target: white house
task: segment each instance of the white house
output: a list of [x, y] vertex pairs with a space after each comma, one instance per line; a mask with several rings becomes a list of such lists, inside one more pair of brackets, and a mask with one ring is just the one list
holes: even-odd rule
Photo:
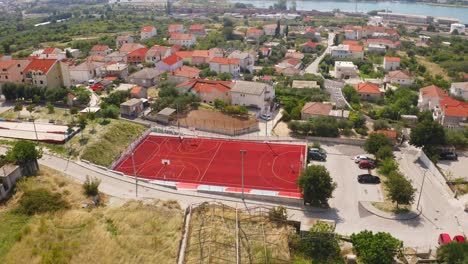
[[461, 96], [462, 97], [466, 100], [468, 100], [468, 82], [460, 82], [456, 83], [452, 83], [450, 89], [450, 94], [457, 96]]
[[240, 72], [240, 63], [239, 59], [232, 59], [228, 58], [214, 57], [210, 62], [210, 70], [218, 73], [231, 73], [231, 75], [235, 76], [239, 76]]
[[195, 35], [191, 34], [174, 33], [170, 35], [169, 42], [169, 43], [173, 45], [186, 46], [191, 46], [196, 44], [196, 40]]
[[148, 50], [145, 55], [145, 61], [150, 63], [154, 63], [155, 64], [163, 59], [164, 59], [172, 55], [173, 51], [170, 47], [155, 45]]
[[239, 64], [240, 68], [244, 71], [248, 71], [249, 73], [253, 73], [253, 68], [255, 60], [255, 58], [251, 53], [239, 51], [240, 50], [234, 50], [228, 57], [228, 58], [237, 59], [239, 60]]
[[156, 68], [160, 70], [158, 71], [164, 72], [169, 71], [173, 71], [183, 66], [183, 59], [180, 57], [174, 54], [160, 61], [156, 64]]
[[157, 35], [157, 29], [153, 26], [143, 26], [140, 33], [141, 39], [141, 40], [145, 40], [153, 37]]
[[362, 35], [362, 31], [359, 29], [348, 29], [346, 30], [345, 31], [345, 39], [350, 40], [357, 40], [361, 39]]
[[447, 97], [447, 92], [438, 87], [434, 85], [430, 85], [419, 90], [418, 107], [422, 110], [433, 110], [439, 105], [439, 101], [445, 97]]
[[400, 66], [400, 58], [398, 57], [393, 57], [385, 56], [383, 62], [383, 66], [384, 70], [388, 71], [397, 70]]
[[386, 47], [385, 45], [379, 44], [369, 44], [367, 48], [368, 51], [371, 52], [385, 53], [387, 48]]
[[335, 68], [334, 73], [336, 78], [341, 79], [356, 77], [358, 76], [358, 70], [357, 66], [354, 65], [353, 62], [347, 61], [335, 61]]
[[96, 45], [94, 46], [93, 46], [89, 53], [89, 55], [94, 56], [104, 56], [104, 57], [112, 53], [112, 49], [110, 49], [108, 45]]
[[399, 70], [395, 70], [397, 71], [390, 71], [385, 77], [385, 82], [392, 84], [396, 83], [400, 85], [401, 86], [409, 86], [413, 84], [414, 82], [414, 78], [412, 78], [410, 74], [406, 72]]
[[363, 59], [364, 54], [362, 46], [352, 45], [341, 45], [340, 43], [340, 45], [332, 47], [331, 51], [331, 55], [334, 57], [341, 58], [346, 58]]
[[275, 96], [275, 92], [272, 86], [268, 84], [259, 82], [236, 81], [230, 92], [231, 94], [231, 103], [234, 105], [240, 105], [248, 107], [252, 107], [260, 109], [260, 113], [269, 113], [272, 104]]
[[450, 25], [450, 33], [452, 33], [456, 30], [459, 34], [464, 33], [465, 33], [465, 29], [466, 29], [464, 24], [459, 23], [455, 23]]
[[105, 63], [93, 62], [85, 62], [75, 66], [73, 66], [69, 67], [70, 78], [71, 78], [72, 83], [77, 84], [86, 82], [91, 79], [95, 79], [96, 78], [101, 77], [101, 68], [104, 64]]

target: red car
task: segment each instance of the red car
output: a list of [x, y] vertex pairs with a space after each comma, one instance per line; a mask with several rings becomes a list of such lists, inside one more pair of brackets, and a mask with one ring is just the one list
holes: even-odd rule
[[360, 160], [358, 164], [359, 168], [362, 169], [374, 169], [375, 167], [375, 163], [373, 161], [367, 160]]
[[465, 237], [461, 235], [457, 235], [453, 237], [453, 241], [460, 243], [465, 243], [466, 241]]
[[90, 87], [93, 91], [100, 90], [104, 90], [104, 86], [102, 84], [98, 83], [95, 84]]
[[439, 236], [438, 240], [438, 244], [441, 246], [446, 244], [452, 242], [452, 240], [448, 234], [446, 233], [441, 233]]

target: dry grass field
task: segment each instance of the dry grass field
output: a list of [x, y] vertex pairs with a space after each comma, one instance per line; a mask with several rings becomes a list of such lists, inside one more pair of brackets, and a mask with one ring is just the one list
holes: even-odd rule
[[[136, 201], [129, 201], [120, 206], [112, 207], [101, 206], [96, 208], [82, 208], [82, 204], [90, 201], [84, 196], [82, 186], [68, 179], [59, 172], [42, 167], [39, 176], [29, 178], [19, 184], [18, 191], [7, 204], [0, 209], [0, 228], [9, 232], [0, 232], [0, 263], [19, 263], [27, 259], [27, 263], [176, 263], [183, 224], [183, 213], [178, 204], [170, 201], [166, 202], [157, 200], [148, 202]], [[44, 187], [54, 193], [61, 193], [63, 198], [70, 204], [70, 208], [53, 213], [46, 213], [29, 216], [24, 215], [15, 211], [18, 206], [24, 189]]]

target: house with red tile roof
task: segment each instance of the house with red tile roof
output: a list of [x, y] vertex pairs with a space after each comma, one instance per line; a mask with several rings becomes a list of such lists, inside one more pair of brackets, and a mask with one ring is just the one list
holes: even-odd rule
[[183, 58], [184, 62], [195, 65], [208, 64], [212, 58], [217, 57], [223, 57], [223, 51], [217, 48], [213, 48], [209, 50], [203, 50], [181, 51], [177, 51], [175, 54], [182, 58]]
[[354, 89], [358, 92], [362, 100], [369, 101], [375, 101], [382, 97], [383, 93], [376, 84], [375, 84], [368, 82], [363, 82], [365, 83], [360, 83], [353, 85]]
[[186, 92], [190, 92], [199, 95], [203, 103], [213, 104], [216, 99], [225, 101], [231, 104], [231, 100], [230, 91], [235, 83], [230, 81], [207, 80], [203, 79], [193, 79], [186, 82], [179, 84], [176, 88], [182, 91]]
[[156, 36], [157, 34], [157, 29], [153, 26], [143, 26], [140, 31], [140, 36], [141, 40], [145, 40]]
[[118, 36], [116, 39], [116, 48], [119, 49], [123, 44], [134, 43], [134, 38], [128, 35], [124, 35], [122, 36]]
[[136, 86], [132, 88], [130, 92], [130, 97], [133, 98], [147, 98], [147, 89], [143, 87], [139, 86]]
[[126, 43], [121, 46], [119, 50], [122, 53], [127, 53], [127, 54], [132, 52], [136, 50], [141, 48], [145, 48], [145, 46], [138, 43]]
[[[268, 24], [263, 26], [263, 29], [265, 33], [265, 35], [270, 36], [275, 36], [276, 34], [276, 30], [278, 25], [276, 24]], [[281, 29], [281, 26], [280, 27]]]
[[306, 53], [310, 53], [316, 51], [317, 43], [314, 42], [309, 40], [310, 41], [308, 41], [304, 43], [299, 45], [302, 52]]
[[262, 56], [266, 58], [270, 56], [272, 51], [271, 48], [264, 47], [260, 47], [259, 49], [262, 55]]
[[398, 84], [403, 87], [412, 85], [414, 82], [415, 81], [413, 77], [407, 72], [399, 70], [395, 70], [397, 71], [390, 71], [385, 77], [385, 82], [392, 84]]
[[175, 83], [180, 83], [188, 81], [192, 79], [199, 78], [199, 74], [201, 70], [195, 67], [193, 67], [184, 65], [181, 67], [171, 72], [168, 76], [168, 80]]
[[145, 56], [145, 60], [146, 62], [155, 64], [163, 59], [167, 58], [168, 57], [174, 53], [174, 50], [170, 47], [163, 46], [157, 45], [155, 45], [149, 49], [146, 53]]
[[361, 45], [359, 41], [355, 40], [345, 40], [341, 43], [344, 45], [348, 45], [359, 46]]
[[8, 82], [19, 83], [25, 83], [24, 70], [27, 67], [30, 62], [29, 60], [20, 60], [11, 59], [7, 60], [0, 60], [0, 88], [4, 83]]
[[206, 35], [205, 25], [201, 24], [194, 24], [190, 26], [189, 31], [192, 34], [198, 37], [205, 37]]
[[230, 73], [233, 77], [239, 76], [240, 72], [240, 61], [239, 59], [229, 58], [216, 57], [210, 60], [210, 70], [218, 73]]
[[402, 60], [398, 57], [395, 57], [385, 56], [383, 62], [383, 66], [384, 70], [389, 71], [397, 70], [400, 66], [400, 60]]
[[110, 49], [108, 45], [96, 45], [92, 47], [89, 53], [90, 56], [106, 56], [111, 53], [112, 53], [112, 49]]
[[183, 61], [181, 57], [180, 57], [175, 54], [173, 54], [168, 57], [160, 61], [156, 64], [156, 68], [160, 70], [158, 71], [164, 72], [169, 71], [173, 71], [179, 68], [183, 65]]
[[253, 41], [258, 42], [263, 35], [264, 35], [264, 31], [260, 29], [252, 28], [251, 28], [246, 31], [246, 36], [247, 40], [249, 40]]
[[301, 110], [301, 120], [309, 120], [310, 118], [322, 116], [329, 116], [330, 112], [333, 108], [332, 104], [327, 104], [319, 102], [307, 102], [303, 107]]
[[90, 62], [94, 61], [95, 62], [105, 62], [105, 58], [104, 56], [96, 55], [91, 55], [87, 57], [86, 60], [86, 61]]
[[25, 81], [32, 84], [42, 87], [59, 87], [63, 86], [63, 78], [61, 69], [59, 61], [55, 59], [34, 59], [25, 67], [24, 71], [25, 77]]
[[185, 28], [184, 25], [180, 24], [170, 24], [168, 27], [168, 32], [169, 34], [176, 33], [183, 33], [185, 32]]
[[300, 59], [291, 58], [287, 58], [280, 62], [277, 66], [281, 68], [292, 68], [299, 69], [301, 67], [302, 63]]
[[362, 37], [362, 27], [360, 26], [347, 26], [345, 27], [344, 28], [344, 35], [345, 39], [350, 40], [360, 40]]
[[439, 101], [448, 95], [446, 91], [434, 85], [430, 85], [419, 90], [418, 107], [422, 110], [432, 110], [439, 105]]
[[178, 45], [187, 47], [191, 46], [196, 45], [196, 40], [195, 35], [191, 34], [175, 33], [173, 33], [170, 35], [169, 42], [171, 45]]
[[466, 102], [460, 101], [450, 97], [446, 96], [439, 101], [439, 105], [434, 109], [434, 120], [438, 121], [442, 125], [447, 128], [462, 129], [468, 126], [468, 103]]
[[148, 49], [143, 47], [135, 50], [127, 54], [127, 63], [131, 65], [135, 65], [140, 64], [145, 61], [145, 57], [147, 52], [148, 52]]
[[383, 129], [375, 131], [375, 133], [386, 135], [388, 139], [389, 139], [391, 144], [395, 144], [397, 141], [398, 135], [396, 130], [392, 129]]

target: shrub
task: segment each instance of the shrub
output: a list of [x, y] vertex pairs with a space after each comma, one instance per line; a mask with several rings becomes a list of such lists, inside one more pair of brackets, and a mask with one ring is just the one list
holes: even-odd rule
[[55, 108], [53, 104], [49, 102], [47, 103], [48, 113], [51, 114], [55, 113]]
[[281, 206], [276, 206], [272, 208], [271, 208], [268, 213], [268, 216], [271, 221], [286, 221], [287, 219], [287, 212], [285, 207]]
[[101, 182], [101, 180], [96, 178], [90, 179], [89, 176], [86, 176], [86, 179], [84, 183], [83, 182], [83, 187], [84, 191], [87, 196], [94, 196], [98, 194], [99, 192], [99, 186]]
[[382, 160], [389, 158], [394, 158], [393, 151], [392, 147], [388, 145], [386, 146], [384, 146], [379, 149], [376, 154], [375, 153], [377, 159]]
[[14, 111], [21, 111], [23, 108], [23, 104], [20, 102], [16, 102], [14, 107]]
[[357, 133], [363, 136], [367, 136], [368, 135], [367, 128], [365, 127], [359, 127], [361, 128], [357, 128], [355, 129], [356, 133]]
[[78, 113], [78, 108], [76, 107], [71, 107], [70, 110], [70, 114], [74, 115]]
[[53, 193], [46, 189], [42, 188], [36, 188], [38, 189], [25, 190], [23, 195], [20, 201], [20, 205], [18, 209], [19, 212], [27, 215], [31, 215], [43, 213], [48, 212], [53, 212], [69, 208], [69, 204], [63, 199], [60, 193]]
[[387, 121], [385, 120], [376, 120], [375, 122], [374, 120], [373, 127], [374, 131], [380, 130], [384, 130], [389, 128], [390, 127]]

